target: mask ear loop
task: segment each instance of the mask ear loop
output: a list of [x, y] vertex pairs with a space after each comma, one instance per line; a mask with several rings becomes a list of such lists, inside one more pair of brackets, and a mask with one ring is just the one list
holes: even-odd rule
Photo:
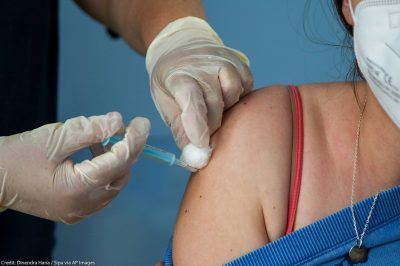
[[[357, 103], [357, 104], [359, 107], [361, 111], [361, 106], [360, 104], [358, 90], [356, 82], [353, 81], [354, 89], [354, 93]], [[352, 0], [349, 0], [349, 7], [350, 11], [353, 21], [353, 27], [354, 29], [355, 19], [356, 21], [355, 17], [355, 14], [353, 9]]]
[[355, 14], [353, 9], [352, 0], [349, 0], [349, 5], [350, 11], [353, 21], [353, 23], [356, 23], [356, 19]]

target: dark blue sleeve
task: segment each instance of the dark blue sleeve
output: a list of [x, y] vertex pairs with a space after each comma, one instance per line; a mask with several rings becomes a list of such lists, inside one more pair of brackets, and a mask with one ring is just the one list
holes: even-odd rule
[[168, 245], [165, 251], [163, 256], [163, 260], [164, 266], [173, 266], [172, 251], [172, 243], [173, 237], [171, 237], [168, 243]]

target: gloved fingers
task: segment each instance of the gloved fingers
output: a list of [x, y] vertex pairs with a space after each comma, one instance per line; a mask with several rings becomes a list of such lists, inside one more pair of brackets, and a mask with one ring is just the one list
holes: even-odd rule
[[[68, 207], [61, 212], [55, 217], [52, 217], [51, 219], [56, 221], [60, 221], [66, 224], [75, 224], [85, 218], [103, 209], [117, 196], [120, 191], [112, 190], [114, 191], [107, 191], [102, 188], [98, 188], [93, 190], [86, 194], [87, 198], [83, 200], [83, 199], [70, 202]], [[51, 217], [46, 217], [48, 219]]]
[[[206, 99], [207, 101], [207, 95], [203, 93], [201, 86], [195, 79], [188, 75], [184, 74], [175, 74], [168, 78], [167, 83], [169, 90], [181, 110], [181, 123], [185, 133], [190, 142], [199, 147], [208, 147], [209, 143], [209, 136], [208, 117], [210, 114], [210, 110], [207, 110]], [[179, 126], [179, 122], [175, 122], [174, 127]], [[174, 132], [180, 132], [179, 129], [175, 129]], [[211, 101], [211, 96], [208, 96], [208, 100]]]
[[134, 118], [126, 129], [125, 138], [112, 146], [111, 150], [94, 158], [91, 160], [87, 160], [77, 164], [74, 167], [75, 171], [82, 183], [95, 185], [96, 186], [106, 186], [118, 180], [126, 179], [129, 176], [130, 168], [139, 155], [143, 150], [146, 141], [149, 134], [150, 126], [150, 122], [145, 118]]
[[[108, 151], [108, 145], [107, 147], [103, 146], [101, 142], [99, 143], [97, 143], [90, 146], [90, 150], [93, 157], [99, 156], [100, 155]], [[125, 130], [125, 126], [123, 124], [122, 127], [113, 135], [117, 135], [123, 137], [124, 135]], [[110, 143], [109, 145], [111, 145]]]
[[241, 81], [243, 89], [241, 96], [242, 97], [248, 93], [253, 89], [253, 78], [251, 72], [249, 68], [249, 60], [246, 55], [239, 51], [231, 48], [227, 48], [230, 53], [232, 53], [231, 64], [235, 67], [239, 74]]
[[218, 78], [218, 74], [220, 67], [212, 74], [203, 79], [199, 79], [199, 83], [203, 90], [203, 94], [204, 100], [206, 104], [207, 109], [208, 135], [208, 141], [207, 145], [203, 146], [196, 146], [199, 148], [204, 148], [209, 147], [209, 136], [217, 130], [221, 126], [224, 107], [225, 103], [224, 103], [222, 90], [220, 82]]
[[137, 160], [139, 156], [142, 152], [145, 144], [149, 135], [151, 126], [150, 121], [146, 118], [140, 117], [136, 117], [131, 121], [126, 129], [125, 137], [128, 141], [130, 149], [130, 160], [133, 162]]
[[241, 79], [237, 70], [230, 64], [225, 64], [227, 65], [222, 66], [219, 72], [219, 79], [221, 87], [224, 103], [224, 109], [227, 109], [231, 107], [239, 101], [241, 95], [243, 94], [244, 90]]
[[179, 148], [182, 149], [187, 145], [191, 142], [190, 141], [184, 129], [182, 122], [181, 116], [179, 113], [172, 122], [170, 126], [171, 128], [172, 133], [174, 137], [174, 139]]
[[47, 158], [54, 161], [62, 161], [76, 151], [94, 144], [99, 143], [103, 140], [114, 135], [123, 128], [123, 123], [121, 115], [117, 112], [111, 112], [106, 115], [94, 116], [88, 118], [83, 116], [69, 119], [63, 124], [54, 130], [47, 142]]
[[181, 150], [190, 142], [189, 138], [187, 136], [182, 124], [181, 115], [182, 112], [176, 101], [169, 91], [162, 89], [155, 81], [152, 85], [152, 96], [155, 104], [163, 120], [166, 124], [171, 129], [175, 142]]
[[253, 87], [253, 77], [249, 68], [247, 65], [243, 65], [243, 68], [239, 69], [239, 71], [241, 78], [242, 82], [242, 86], [244, 89], [242, 93], [241, 97], [245, 96], [247, 94], [252, 91]]
[[176, 101], [169, 91], [168, 91], [161, 85], [156, 81], [158, 80], [153, 80], [151, 84], [151, 94], [156, 107], [162, 118], [165, 124], [170, 128], [172, 121], [174, 121], [176, 117], [181, 114], [181, 108], [177, 105]]

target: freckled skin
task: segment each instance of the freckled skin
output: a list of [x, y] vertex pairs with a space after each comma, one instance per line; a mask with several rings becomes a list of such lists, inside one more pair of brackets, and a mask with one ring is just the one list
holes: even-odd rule
[[[287, 221], [288, 203], [292, 183], [293, 129], [293, 115], [290, 95], [285, 86], [276, 86], [253, 92], [225, 114], [222, 126], [212, 138], [214, 153], [208, 166], [192, 176], [188, 184], [175, 227], [173, 242], [173, 255], [174, 265], [194, 266], [201, 265], [221, 265], [279, 238], [285, 235]], [[304, 126], [304, 152], [303, 169], [300, 193], [294, 230], [299, 229], [348, 206], [351, 192], [351, 179], [355, 131], [359, 117], [359, 107], [355, 98], [352, 83], [325, 83], [321, 84], [304, 85], [299, 87], [302, 99]], [[374, 111], [383, 112], [377, 102], [373, 110], [373, 95], [370, 95], [363, 127], [365, 140], [374, 139], [363, 142], [364, 151], [360, 159], [360, 168], [359, 188], [357, 201], [375, 194], [377, 190], [384, 190], [400, 184], [400, 167], [398, 163], [400, 156], [400, 133], [396, 127], [397, 135], [391, 134], [389, 124], [390, 120], [384, 112], [381, 116]], [[376, 179], [377, 176], [388, 177], [387, 179]], [[382, 160], [379, 154], [386, 154]], [[186, 215], [190, 209], [190, 216]], [[202, 197], [207, 192], [207, 197]]]
[[[210, 164], [204, 169], [193, 175], [188, 185], [175, 228], [173, 244], [173, 259], [175, 265], [221, 265], [270, 241], [264, 221], [264, 215], [276, 218], [273, 222], [269, 223], [273, 238], [283, 234], [285, 229], [286, 219], [286, 211], [283, 207], [272, 211], [272, 205], [265, 209], [260, 201], [261, 194], [266, 202], [279, 202], [286, 206], [288, 193], [290, 186], [290, 169], [286, 166], [290, 164], [292, 147], [291, 138], [292, 121], [283, 121], [282, 117], [291, 117], [290, 100], [287, 89], [280, 88], [276, 90], [270, 89], [267, 94], [263, 92], [255, 92], [234, 107], [225, 114], [223, 127], [213, 136], [212, 142], [214, 151]], [[270, 138], [274, 140], [258, 143], [253, 140]], [[262, 171], [253, 165], [262, 165], [268, 172]], [[276, 176], [276, 179], [267, 179], [270, 175]], [[255, 124], [258, 130], [250, 130]], [[244, 237], [242, 229], [246, 229], [246, 237]], [[275, 108], [271, 111], [269, 107], [275, 104]], [[260, 154], [264, 150], [270, 152]], [[189, 217], [187, 209], [191, 211]], [[206, 191], [207, 197], [203, 196]], [[271, 116], [267, 117], [268, 112]]]

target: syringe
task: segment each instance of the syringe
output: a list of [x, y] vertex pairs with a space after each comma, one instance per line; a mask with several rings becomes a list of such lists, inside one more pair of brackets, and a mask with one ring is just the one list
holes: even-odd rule
[[[147, 157], [152, 159], [156, 159], [169, 164], [170, 166], [175, 165], [186, 169], [192, 172], [196, 172], [198, 169], [194, 168], [190, 166], [184, 162], [176, 158], [176, 155], [172, 153], [166, 151], [159, 148], [155, 147], [145, 144], [144, 150], [143, 151], [143, 155]], [[100, 143], [103, 145], [101, 146], [105, 147], [110, 144], [114, 144], [122, 140], [122, 137], [117, 135], [106, 139]]]

